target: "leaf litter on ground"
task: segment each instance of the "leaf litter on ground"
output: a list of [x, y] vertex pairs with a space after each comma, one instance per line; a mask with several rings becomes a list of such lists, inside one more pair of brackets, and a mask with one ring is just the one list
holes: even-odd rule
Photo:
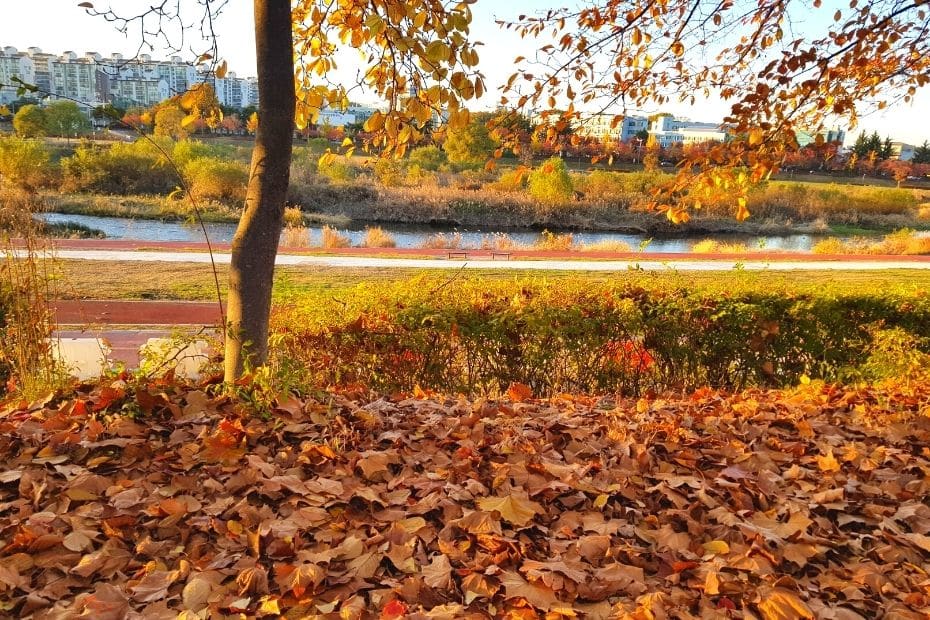
[[706, 388], [686, 397], [616, 400], [567, 395], [542, 401], [519, 389], [515, 400], [470, 400], [421, 394], [421, 398], [362, 400], [336, 395], [328, 404], [291, 398], [268, 419], [248, 415], [237, 400], [170, 383], [133, 385], [119, 381], [36, 403], [13, 403], [0, 412], [0, 617], [43, 619], [202, 618], [735, 618], [790, 619], [927, 618], [930, 613], [930, 385], [840, 388], [815, 383], [792, 390], [723, 394]]

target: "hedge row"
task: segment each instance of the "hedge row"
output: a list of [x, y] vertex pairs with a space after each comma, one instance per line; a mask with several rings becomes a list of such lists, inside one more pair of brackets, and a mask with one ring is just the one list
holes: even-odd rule
[[[420, 279], [404, 284], [361, 286], [340, 299], [288, 300], [275, 316], [279, 357], [309, 373], [315, 382], [329, 385], [358, 383], [380, 391], [411, 391], [415, 386], [450, 393], [498, 393], [515, 381], [530, 386], [537, 395], [568, 391], [640, 393], [651, 390], [692, 389], [702, 386], [737, 389], [751, 385], [779, 386], [794, 385], [803, 377], [846, 380], [900, 366], [899, 356], [926, 349], [930, 320], [930, 297], [921, 293], [890, 293], [858, 295], [690, 292], [682, 289], [651, 290], [635, 286], [551, 283], [466, 281], [449, 284]], [[905, 342], [895, 351], [887, 351], [887, 342]]]

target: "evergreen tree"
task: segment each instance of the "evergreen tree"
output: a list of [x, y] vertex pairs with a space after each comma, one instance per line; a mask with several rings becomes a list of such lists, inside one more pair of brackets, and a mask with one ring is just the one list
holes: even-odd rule
[[910, 163], [917, 164], [930, 164], [930, 141], [925, 140], [922, 145], [916, 148]]
[[892, 158], [893, 152], [892, 142], [890, 137], [886, 137], [882, 144], [881, 149], [879, 155], [881, 159], [886, 160]]
[[871, 153], [875, 153], [875, 156], [880, 156], [882, 147], [882, 142], [880, 137], [877, 131], [875, 131], [868, 137], [867, 144], [867, 155]]
[[861, 132], [857, 138], [852, 148], [853, 152], [859, 160], [868, 155], [868, 139], [863, 131]]

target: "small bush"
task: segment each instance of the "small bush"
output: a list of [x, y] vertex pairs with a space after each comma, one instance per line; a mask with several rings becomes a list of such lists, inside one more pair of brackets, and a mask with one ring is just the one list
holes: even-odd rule
[[227, 161], [206, 157], [202, 157], [191, 161], [184, 169], [184, 173], [192, 194], [198, 199], [214, 200], [230, 203], [240, 202], [244, 200], [247, 187], [249, 173], [244, 165], [233, 161]]
[[27, 190], [33, 190], [46, 185], [50, 183], [53, 177], [53, 170], [50, 160], [50, 154], [48, 150], [40, 141], [13, 137], [0, 137], [0, 184], [6, 184]]
[[383, 185], [387, 187], [401, 187], [405, 185], [406, 172], [403, 161], [391, 158], [378, 158], [374, 164], [373, 171], [376, 179]]
[[324, 226], [322, 230], [322, 247], [327, 249], [338, 248], [344, 248], [351, 247], [351, 242], [349, 238], [330, 226]]
[[179, 185], [180, 180], [175, 170], [161, 152], [143, 140], [128, 144], [118, 143], [102, 147], [86, 143], [78, 146], [73, 156], [62, 159], [63, 189], [72, 192], [83, 191], [95, 193], [123, 195], [134, 194], [168, 194]]
[[540, 202], [547, 204], [556, 204], [570, 200], [573, 195], [573, 188], [571, 179], [563, 160], [558, 157], [553, 157], [542, 164], [529, 175], [528, 184], [530, 195]]
[[380, 227], [368, 227], [366, 231], [365, 237], [363, 241], [363, 247], [374, 248], [392, 248], [396, 247], [396, 240], [388, 233]]
[[418, 166], [423, 170], [434, 171], [438, 171], [442, 165], [446, 163], [446, 155], [438, 146], [432, 145], [428, 145], [413, 149], [410, 153], [409, 158], [410, 164]]
[[285, 208], [283, 220], [285, 228], [294, 227], [300, 227], [304, 225], [304, 219], [302, 211], [297, 207], [289, 206]]
[[321, 158], [317, 164], [318, 173], [328, 179], [338, 183], [346, 183], [352, 181], [357, 175], [356, 169], [346, 157], [334, 156], [333, 157]]
[[496, 191], [509, 192], [516, 192], [521, 191], [527, 187], [527, 173], [523, 170], [510, 170], [502, 173], [498, 179], [489, 186]]
[[572, 234], [568, 233], [563, 234], [553, 233], [545, 229], [533, 246], [537, 249], [549, 251], [567, 251], [572, 249], [574, 245], [574, 239]]
[[744, 254], [749, 251], [746, 245], [741, 243], [729, 243], [711, 239], [704, 239], [691, 246], [691, 253], [697, 253]]
[[816, 254], [831, 255], [837, 255], [846, 253], [846, 248], [843, 242], [839, 239], [831, 237], [819, 241], [812, 246], [812, 253]]
[[485, 250], [508, 251], [524, 248], [521, 244], [505, 233], [494, 233], [489, 235], [483, 235], [481, 243], [481, 249]]

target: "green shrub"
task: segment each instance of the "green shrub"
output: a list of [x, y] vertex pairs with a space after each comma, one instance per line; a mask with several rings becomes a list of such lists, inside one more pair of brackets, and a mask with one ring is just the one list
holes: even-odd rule
[[244, 201], [248, 179], [248, 171], [244, 165], [238, 162], [204, 157], [190, 161], [184, 169], [185, 178], [194, 197], [198, 199], [215, 200], [228, 203]]
[[525, 170], [514, 170], [503, 171], [497, 181], [494, 182], [489, 186], [493, 189], [504, 192], [516, 192], [521, 191], [527, 186], [527, 174]]
[[78, 146], [73, 156], [62, 159], [63, 187], [64, 191], [82, 191], [96, 193], [124, 195], [133, 194], [168, 194], [180, 184], [177, 173], [164, 156], [152, 145], [143, 141], [132, 143], [118, 143], [108, 146], [98, 146], [86, 143]]
[[451, 394], [500, 393], [514, 380], [530, 386], [536, 394], [575, 392], [639, 394], [647, 390], [689, 390], [704, 386], [734, 390], [749, 386], [795, 386], [803, 376], [831, 381], [860, 375], [877, 364], [874, 324], [899, 330], [897, 351], [911, 347], [910, 359], [926, 359], [930, 329], [930, 298], [920, 293], [835, 294], [695, 292], [674, 288], [644, 289], [634, 284], [548, 283], [543, 280], [492, 281], [466, 277], [444, 287], [442, 279], [423, 276], [405, 283], [360, 285], [336, 300], [327, 295], [303, 304], [299, 298], [280, 305], [273, 321], [282, 345], [277, 354], [301, 361], [318, 384], [360, 383], [379, 391], [411, 391], [416, 386]]
[[12, 137], [0, 137], [0, 185], [6, 184], [23, 189], [32, 190], [48, 184], [53, 177], [53, 168], [50, 162], [50, 153], [43, 143], [39, 141]]
[[409, 159], [410, 164], [418, 166], [423, 170], [438, 171], [442, 165], [446, 162], [446, 155], [438, 146], [432, 145], [417, 147], [410, 152]]
[[573, 195], [573, 185], [564, 161], [558, 157], [552, 157], [530, 173], [528, 181], [529, 192], [531, 196], [542, 203], [555, 204], [570, 200]]
[[317, 165], [318, 174], [322, 175], [332, 181], [343, 183], [349, 182], [356, 177], [356, 170], [349, 160], [344, 157], [338, 156], [333, 156], [319, 159]]
[[404, 162], [391, 158], [378, 158], [374, 164], [373, 171], [376, 179], [383, 185], [387, 187], [400, 187], [405, 185], [406, 174]]

